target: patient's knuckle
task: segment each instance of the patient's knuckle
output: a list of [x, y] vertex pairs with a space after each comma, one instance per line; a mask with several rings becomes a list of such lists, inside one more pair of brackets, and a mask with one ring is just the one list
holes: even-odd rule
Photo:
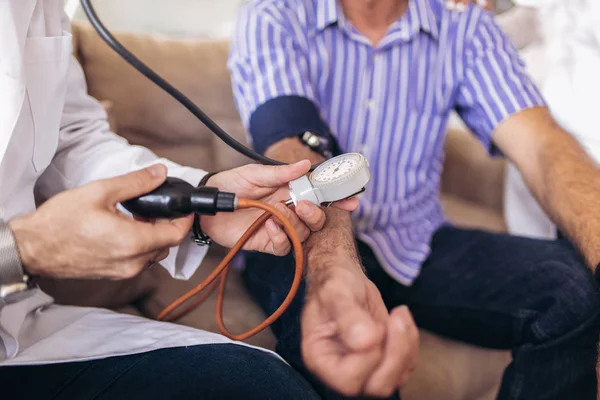
[[322, 292], [327, 294], [332, 297], [336, 298], [345, 299], [349, 297], [347, 288], [342, 287], [337, 281], [332, 279], [329, 279], [323, 283], [323, 290]]

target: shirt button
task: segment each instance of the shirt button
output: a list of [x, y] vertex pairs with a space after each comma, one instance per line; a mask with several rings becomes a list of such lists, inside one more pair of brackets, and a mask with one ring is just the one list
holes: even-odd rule
[[376, 108], [376, 104], [375, 100], [371, 99], [366, 102], [367, 109], [368, 107], [370, 110], [374, 110]]

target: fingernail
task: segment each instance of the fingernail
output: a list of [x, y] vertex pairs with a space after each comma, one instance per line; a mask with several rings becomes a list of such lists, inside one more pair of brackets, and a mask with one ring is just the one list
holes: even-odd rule
[[148, 168], [148, 172], [154, 177], [162, 177], [164, 174], [165, 167], [161, 164], [154, 164]]
[[460, 12], [464, 12], [465, 11], [467, 7], [465, 3], [458, 3], [456, 6], [456, 10]]
[[446, 1], [445, 5], [448, 10], [455, 10], [456, 8], [456, 3], [454, 1], [450, 0], [451, 1]]

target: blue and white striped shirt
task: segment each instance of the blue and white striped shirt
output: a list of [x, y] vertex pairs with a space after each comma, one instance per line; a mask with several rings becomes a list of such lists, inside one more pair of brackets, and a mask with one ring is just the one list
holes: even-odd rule
[[[371, 246], [385, 270], [402, 284], [410, 285], [418, 275], [421, 265], [429, 254], [432, 235], [445, 221], [439, 198], [446, 126], [451, 111], [455, 109], [486, 148], [492, 151], [492, 133], [503, 120], [519, 111], [544, 104], [544, 100], [528, 76], [515, 48], [496, 25], [491, 14], [473, 5], [461, 12], [445, 9], [443, 0], [410, 0], [407, 12], [391, 26], [376, 48], [347, 20], [336, 0], [255, 0], [243, 7], [232, 44], [229, 64], [237, 106], [256, 147], [264, 148], [282, 138], [268, 137], [249, 128], [252, 115], [262, 105], [274, 99], [290, 96], [301, 96], [313, 102], [344, 152], [361, 152], [370, 160], [372, 177], [366, 193], [360, 198], [361, 207], [353, 215], [354, 227], [359, 238]], [[289, 137], [303, 132], [286, 132]]]

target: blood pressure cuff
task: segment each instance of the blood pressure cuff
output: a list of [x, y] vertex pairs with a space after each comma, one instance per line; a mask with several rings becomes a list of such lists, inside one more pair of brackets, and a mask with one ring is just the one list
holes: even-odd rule
[[330, 149], [334, 155], [339, 153], [338, 146], [327, 125], [322, 119], [316, 105], [309, 99], [299, 96], [282, 96], [270, 100], [259, 106], [250, 117], [249, 130], [253, 140], [253, 145], [256, 151], [262, 154], [272, 145], [288, 137], [295, 137], [309, 131], [326, 139], [330, 142]]

